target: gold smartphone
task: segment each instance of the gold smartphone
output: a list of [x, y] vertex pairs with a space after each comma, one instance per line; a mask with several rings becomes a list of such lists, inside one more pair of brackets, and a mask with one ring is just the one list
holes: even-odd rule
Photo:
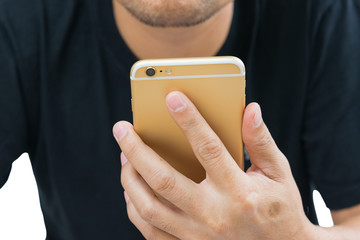
[[158, 59], [137, 61], [133, 66], [130, 73], [131, 83], [133, 118], [135, 130], [145, 143], [149, 146], [181, 173], [198, 183], [205, 179], [206, 173], [193, 152], [190, 145], [182, 132], [170, 115], [166, 106], [165, 99], [168, 93], [175, 90], [183, 92], [195, 105], [204, 118], [219, 137], [240, 167], [244, 168], [244, 157], [242, 135], [242, 120], [245, 103], [245, 68], [243, 62], [235, 57], [208, 57], [203, 58]]

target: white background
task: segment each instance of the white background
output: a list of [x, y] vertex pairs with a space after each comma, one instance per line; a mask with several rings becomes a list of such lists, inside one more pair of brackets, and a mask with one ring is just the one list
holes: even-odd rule
[[[0, 240], [44, 240], [46, 236], [46, 232], [40, 207], [38, 193], [35, 180], [32, 171], [29, 159], [27, 154], [23, 154], [14, 164], [8, 181], [2, 189], [0, 189]], [[314, 192], [314, 197], [319, 219], [320, 225], [328, 227], [333, 225], [329, 210], [327, 209], [318, 192]]]

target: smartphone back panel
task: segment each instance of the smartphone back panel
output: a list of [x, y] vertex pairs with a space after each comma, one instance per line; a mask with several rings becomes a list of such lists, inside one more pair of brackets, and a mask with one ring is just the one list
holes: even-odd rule
[[[168, 112], [165, 101], [167, 94], [175, 90], [180, 91], [187, 95], [222, 141], [239, 166], [243, 169], [243, 145], [241, 132], [243, 111], [245, 104], [245, 71], [243, 63], [239, 59], [232, 57], [210, 57], [207, 58], [143, 60], [134, 64], [131, 73], [131, 82], [133, 117], [135, 130], [140, 136], [142, 140], [179, 171], [196, 182], [200, 182], [205, 179], [206, 173], [196, 158], [187, 140]], [[149, 77], [146, 73], [148, 69], [154, 70], [155, 74]]]

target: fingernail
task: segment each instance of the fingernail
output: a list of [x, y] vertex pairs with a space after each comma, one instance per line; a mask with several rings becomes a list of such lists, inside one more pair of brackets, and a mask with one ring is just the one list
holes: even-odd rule
[[127, 193], [126, 192], [125, 190], [124, 192], [124, 196], [126, 203], [128, 203], [130, 199]]
[[167, 98], [167, 102], [169, 107], [172, 112], [179, 112], [185, 109], [186, 105], [184, 101], [181, 96], [177, 93], [175, 92], [173, 92], [169, 94]]
[[117, 123], [114, 127], [114, 137], [115, 137], [117, 141], [119, 141], [127, 134], [128, 130], [128, 128], [122, 123]]
[[262, 115], [260, 106], [257, 104], [256, 110], [254, 116], [253, 120], [253, 124], [254, 128], [258, 128], [261, 125], [262, 121]]
[[121, 153], [121, 163], [122, 167], [126, 162], [127, 164], [128, 160], [124, 154], [125, 153]]

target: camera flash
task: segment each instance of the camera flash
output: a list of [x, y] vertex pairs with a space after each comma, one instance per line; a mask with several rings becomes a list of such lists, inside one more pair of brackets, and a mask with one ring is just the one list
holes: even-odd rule
[[166, 73], [169, 74], [173, 73], [172, 72], [172, 70], [170, 69], [166, 69]]

